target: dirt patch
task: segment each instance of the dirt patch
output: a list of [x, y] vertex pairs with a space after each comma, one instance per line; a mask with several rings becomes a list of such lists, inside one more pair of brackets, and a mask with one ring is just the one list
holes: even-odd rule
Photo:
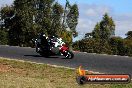
[[0, 62], [0, 72], [4, 72], [2, 73], [7, 72], [14, 72], [20, 74], [26, 74], [26, 71], [24, 69], [14, 68], [10, 65], [2, 64]]
[[11, 67], [12, 66], [1, 64], [0, 62], [0, 72], [6, 72], [10, 71]]

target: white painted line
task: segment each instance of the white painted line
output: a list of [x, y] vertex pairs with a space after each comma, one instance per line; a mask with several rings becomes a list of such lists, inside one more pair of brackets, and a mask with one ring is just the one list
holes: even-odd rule
[[108, 54], [102, 54], [100, 55], [105, 55], [106, 56]]
[[117, 55], [112, 55], [115, 56], [119, 56]]
[[90, 53], [93, 54], [98, 54], [96, 53]]
[[[120, 56], [123, 57], [127, 57], [127, 58], [131, 56], [127, 56], [115, 55], [103, 54], [93, 53], [89, 53], [87, 54], [95, 54], [99, 55], [112, 56], [118, 56], [116, 57]], [[86, 53], [88, 52], [86, 52], [74, 51], [73, 52], [82, 53]]]
[[[42, 64], [43, 66], [43, 64], [54, 67], [59, 68], [64, 68], [74, 70], [78, 69], [76, 68], [74, 68], [63, 66], [54, 65], [50, 64], [40, 63], [29, 61], [20, 60], [16, 59], [12, 59], [3, 57], [0, 57], [0, 58], [8, 60], [15, 61], [26, 62], [36, 64]], [[94, 74], [103, 74], [103, 73], [91, 71], [89, 70], [85, 70]]]
[[32, 48], [30, 47], [26, 47], [14, 46], [4, 45], [0, 45], [1, 46], [5, 46], [12, 47], [16, 47], [19, 48], [17, 47], [24, 48]]
[[[12, 59], [1, 57], [0, 58], [2, 58], [8, 60], [13, 60], [11, 61], [15, 60], [14, 61], [26, 62], [36, 64], [40, 64], [45, 65], [43, 64], [45, 63], [40, 63], [29, 61], [20, 60], [16, 59]], [[63, 66], [53, 65], [49, 64], [45, 64], [46, 65], [58, 68], [64, 68], [74, 70], [78, 69], [76, 68], [72, 68]], [[106, 73], [94, 72], [96, 71], [84, 70], [90, 73], [97, 74], [104, 74]], [[132, 79], [131, 80], [132, 82]]]

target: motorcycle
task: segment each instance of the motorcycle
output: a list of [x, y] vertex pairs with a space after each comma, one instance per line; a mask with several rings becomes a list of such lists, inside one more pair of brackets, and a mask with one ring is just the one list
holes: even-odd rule
[[35, 39], [34, 43], [35, 41], [36, 52], [40, 54], [42, 56], [46, 57], [58, 55], [61, 56], [59, 55], [64, 56], [66, 57], [64, 58], [70, 59], [74, 58], [74, 55], [72, 51], [71, 52], [69, 48], [63, 41], [62, 43], [62, 39], [61, 41], [58, 37], [56, 40], [57, 41], [52, 40], [48, 40], [47, 38], [47, 43], [45, 44], [39, 44], [41, 43], [37, 41], [41, 41], [39, 39]]

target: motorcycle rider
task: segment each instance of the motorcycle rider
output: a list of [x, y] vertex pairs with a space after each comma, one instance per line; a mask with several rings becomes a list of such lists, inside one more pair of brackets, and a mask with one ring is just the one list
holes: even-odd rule
[[39, 52], [41, 48], [42, 50], [43, 47], [47, 47], [47, 49], [49, 45], [48, 44], [48, 39], [47, 41], [48, 37], [45, 37], [47, 36], [43, 33], [41, 33], [39, 34], [36, 44], [37, 42], [37, 47], [36, 51]]
[[65, 44], [62, 40], [61, 36], [59, 39], [57, 36], [52, 36], [52, 35], [47, 37], [44, 33], [40, 33], [38, 38], [37, 41], [37, 48], [38, 46], [37, 50], [40, 51], [40, 48], [47, 47], [48, 50], [49, 48], [49, 50], [53, 47], [58, 47], [63, 45], [64, 44]]
[[51, 36], [47, 37], [44, 33], [40, 33], [37, 39], [35, 40], [36, 52], [43, 56], [48, 57], [52, 55], [62, 55], [66, 57], [67, 58], [73, 58], [74, 56], [75, 55], [71, 52], [70, 52], [68, 47], [62, 44], [66, 44], [62, 41], [62, 39], [60, 36], [59, 38], [54, 36]]
[[50, 40], [51, 44], [54, 44], [54, 47], [63, 46], [61, 45], [65, 44], [62, 40], [62, 38], [60, 37], [54, 36], [50, 36]]
[[41, 45], [48, 45], [48, 40], [47, 42], [48, 37], [45, 37], [47, 36], [43, 33], [40, 34]]
[[49, 41], [50, 45], [54, 47], [54, 44], [53, 46], [54, 42], [58, 41], [57, 40], [55, 36], [49, 36]]

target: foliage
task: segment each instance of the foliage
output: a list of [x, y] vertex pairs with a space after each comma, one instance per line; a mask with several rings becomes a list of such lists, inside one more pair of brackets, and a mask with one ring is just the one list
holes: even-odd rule
[[130, 56], [132, 56], [132, 37], [130, 37], [130, 36], [132, 32], [130, 31], [126, 34], [128, 34], [126, 39], [124, 39], [124, 43], [126, 48], [126, 54]]
[[4, 27], [8, 29], [9, 27], [10, 29], [11, 24], [11, 20], [14, 14], [14, 10], [13, 6], [5, 6], [7, 7], [2, 7], [0, 12], [1, 14], [1, 20], [5, 19], [4, 20]]
[[61, 37], [65, 43], [69, 46], [72, 46], [72, 36], [71, 32], [68, 32], [67, 30], [63, 30], [58, 33], [59, 35], [59, 37]]
[[101, 40], [96, 40], [92, 38], [86, 38], [88, 39], [83, 39], [79, 41], [76, 41], [73, 45], [73, 47], [75, 50], [79, 50], [83, 52], [94, 53], [107, 53], [111, 54], [110, 48], [108, 42], [105, 42], [105, 46], [101, 47], [100, 48], [101, 44], [101, 42], [100, 44]]
[[101, 33], [100, 30], [100, 24], [98, 22], [95, 26], [94, 30], [92, 32], [92, 37], [95, 38], [100, 39], [101, 35], [99, 34]]
[[111, 38], [109, 42], [111, 47], [112, 47], [112, 50], [113, 54], [120, 55], [125, 55], [126, 51], [124, 43], [124, 40], [122, 38], [118, 37], [115, 37]]
[[55, 35], [53, 34], [59, 35], [58, 32], [58, 31], [62, 31], [62, 24], [61, 26], [62, 15], [64, 11], [62, 6], [58, 3], [57, 2], [53, 5], [52, 10], [53, 10], [52, 13], [52, 18], [51, 31], [50, 29], [48, 34]]
[[75, 4], [70, 7], [70, 11], [67, 16], [67, 20], [66, 20], [69, 28], [70, 28], [73, 33], [74, 38], [75, 37], [79, 34], [76, 32], [76, 27], [78, 23], [79, 13], [78, 7], [77, 4]]
[[115, 25], [113, 20], [111, 16], [110, 18], [107, 13], [103, 16], [103, 17], [102, 21], [99, 23], [97, 23], [93, 31], [92, 30], [92, 34], [93, 38], [96, 38], [108, 40], [111, 36], [115, 35]]
[[4, 30], [0, 29], [0, 43], [1, 45], [6, 44], [8, 44], [8, 32], [7, 32]]
[[127, 35], [127, 39], [132, 39], [132, 31], [128, 31], [126, 35]]
[[84, 39], [74, 42], [73, 47], [75, 50], [79, 50], [84, 52], [93, 53], [104, 53], [109, 54], [120, 55], [124, 56], [122, 55], [132, 56], [132, 33], [130, 30], [126, 35], [128, 36], [124, 39], [120, 37], [116, 37], [114, 36], [115, 26], [114, 22], [111, 16], [110, 18], [107, 13], [103, 16], [103, 17], [102, 21], [101, 21], [95, 25], [95, 26], [94, 30], [90, 33], [86, 33]]
[[[72, 31], [73, 32], [66, 31], [66, 28], [63, 28], [62, 25], [63, 14], [65, 13], [63, 6], [61, 5], [57, 2], [54, 1], [56, 0], [15, 0], [13, 5], [11, 6], [6, 6], [1, 9], [1, 16], [2, 20], [4, 20], [5, 25], [4, 25], [7, 30], [8, 28], [8, 35], [9, 45], [29, 46], [32, 46], [32, 44], [31, 40], [37, 36], [40, 32], [42, 32], [48, 35], [60, 35], [61, 33], [60, 31], [64, 32], [64, 36], [62, 35], [64, 38], [65, 36], [65, 40], [68, 40], [68, 45], [72, 44], [72, 34], [74, 31], [75, 33], [73, 34], [77, 34], [76, 29], [78, 18], [79, 14], [77, 5], [75, 3], [72, 7], [71, 5], [70, 11], [68, 16], [72, 16], [71, 17], [67, 17], [67, 20], [69, 18], [76, 21], [76, 23], [69, 23], [69, 25], [72, 24], [70, 27]], [[69, 5], [71, 4], [69, 3], [68, 3]]]

